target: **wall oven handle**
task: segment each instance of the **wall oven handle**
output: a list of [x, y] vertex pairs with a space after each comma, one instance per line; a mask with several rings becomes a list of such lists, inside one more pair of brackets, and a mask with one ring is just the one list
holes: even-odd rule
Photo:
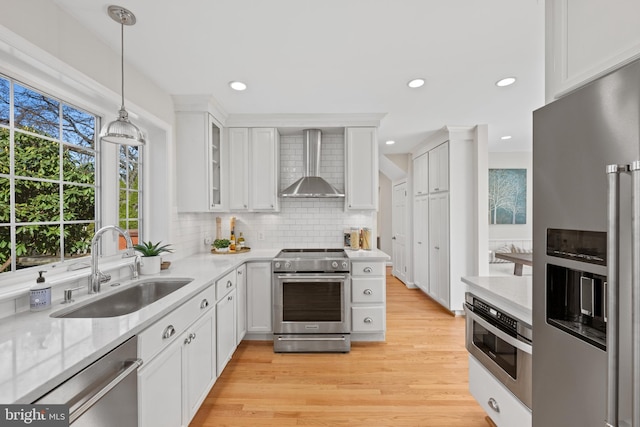
[[532, 355], [532, 346], [524, 342], [512, 337], [491, 324], [476, 314], [472, 311], [465, 305], [464, 308], [466, 314], [469, 318], [478, 323], [486, 329], [510, 345], [518, 349]]
[[345, 275], [277, 275], [278, 279], [283, 280], [301, 281], [318, 280], [344, 280], [348, 277]]
[[619, 313], [618, 309], [619, 299], [619, 233], [620, 211], [620, 172], [627, 172], [627, 166], [619, 165], [609, 165], [606, 169], [608, 183], [607, 206], [608, 223], [607, 236], [607, 324], [606, 344], [607, 352], [607, 384], [606, 425], [618, 426], [618, 410], [619, 342]]
[[[143, 363], [142, 358], [127, 362], [128, 366], [122, 370], [102, 388], [98, 391], [75, 410], [69, 414], [69, 423], [71, 424], [93, 406], [109, 392], [127, 377], [138, 369]], [[96, 384], [94, 384], [87, 389], [89, 389]]]

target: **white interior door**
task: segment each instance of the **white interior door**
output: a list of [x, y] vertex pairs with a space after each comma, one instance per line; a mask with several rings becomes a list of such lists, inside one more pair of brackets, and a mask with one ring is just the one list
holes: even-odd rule
[[405, 283], [407, 282], [407, 270], [408, 272], [406, 242], [407, 234], [407, 182], [402, 182], [393, 186], [392, 205], [393, 205], [392, 214], [392, 251], [393, 275]]

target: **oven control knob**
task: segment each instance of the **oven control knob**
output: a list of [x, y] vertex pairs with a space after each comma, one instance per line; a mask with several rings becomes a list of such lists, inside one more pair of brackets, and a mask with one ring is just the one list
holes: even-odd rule
[[274, 264], [275, 268], [280, 268], [281, 266], [280, 262], [277, 262]]
[[335, 261], [334, 260], [331, 264], [332, 268], [336, 268], [338, 267], [338, 263]]
[[289, 262], [285, 262], [285, 263], [284, 267], [288, 269], [289, 268], [291, 267], [291, 263]]
[[345, 261], [342, 262], [342, 267], [343, 269], [347, 269], [348, 267], [348, 263]]

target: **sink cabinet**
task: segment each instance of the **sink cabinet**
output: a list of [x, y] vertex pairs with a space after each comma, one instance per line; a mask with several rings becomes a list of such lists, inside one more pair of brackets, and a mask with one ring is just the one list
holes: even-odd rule
[[139, 406], [139, 425], [145, 427], [173, 427], [189, 423], [215, 381], [215, 310], [214, 305], [215, 297], [214, 288], [211, 287], [190, 300], [141, 333], [138, 342], [138, 353], [144, 363], [138, 374]]

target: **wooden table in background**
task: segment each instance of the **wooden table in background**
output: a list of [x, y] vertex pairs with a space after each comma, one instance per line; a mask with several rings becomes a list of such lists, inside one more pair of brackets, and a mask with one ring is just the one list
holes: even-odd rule
[[533, 262], [533, 253], [494, 253], [495, 257], [501, 259], [511, 262], [514, 262], [514, 275], [518, 276], [522, 276], [523, 266], [524, 265], [532, 266]]

